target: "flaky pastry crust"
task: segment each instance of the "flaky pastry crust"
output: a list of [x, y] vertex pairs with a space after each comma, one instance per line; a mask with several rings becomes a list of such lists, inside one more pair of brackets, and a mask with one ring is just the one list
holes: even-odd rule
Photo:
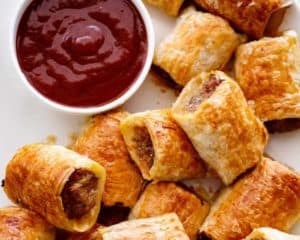
[[[9, 198], [14, 202], [22, 205], [38, 213], [42, 216], [50, 223], [61, 229], [73, 232], [83, 232], [89, 230], [96, 222], [100, 208], [101, 199], [105, 181], [105, 169], [97, 163], [89, 159], [63, 147], [59, 146], [39, 144], [33, 144], [22, 147], [8, 164], [6, 169], [5, 184], [4, 190]], [[82, 169], [90, 171], [98, 178], [96, 196], [96, 203], [87, 214], [79, 218], [69, 219], [65, 212], [61, 195], [65, 185], [71, 175], [77, 169]]]
[[100, 230], [101, 240], [151, 240], [189, 240], [188, 236], [187, 236], [181, 223], [176, 214], [172, 213], [156, 217], [129, 221], [125, 222], [106, 228]]
[[279, 120], [289, 118], [300, 118], [300, 50], [297, 38], [297, 34], [293, 31], [287, 31], [281, 37], [271, 38], [264, 38], [258, 41], [252, 42], [242, 45], [238, 48], [235, 66], [236, 78], [250, 104], [254, 109], [257, 115], [264, 121]]
[[195, 0], [196, 3], [206, 10], [210, 12], [221, 16], [229, 20], [235, 27], [251, 36], [255, 38], [261, 38], [263, 35], [268, 22], [272, 14], [282, 6], [283, 0], [253, 0], [249, 1], [231, 0]]
[[178, 22], [173, 32], [163, 40], [156, 50], [154, 60], [154, 64], [158, 66], [170, 75], [175, 82], [183, 86], [193, 77], [204, 71], [221, 70], [227, 63], [236, 49], [244, 39], [232, 29], [226, 20], [208, 13], [199, 12], [194, 10], [193, 8], [189, 8], [178, 20]]
[[163, 10], [166, 13], [171, 16], [177, 16], [182, 5], [184, 1], [185, 0], [171, 0], [173, 1], [167, 0], [145, 0], [145, 2], [149, 3], [149, 4], [159, 8]]
[[37, 214], [34, 212], [23, 208], [17, 207], [8, 207], [4, 208], [0, 208], [0, 239], [7, 240], [55, 240], [55, 227], [48, 223]]
[[242, 239], [252, 232], [255, 228], [264, 227], [269, 227], [284, 231], [288, 231], [300, 218], [300, 176], [283, 165], [278, 162], [264, 158], [256, 168], [255, 170], [244, 177], [237, 182], [231, 187], [226, 189], [220, 196], [213, 206], [211, 211], [201, 228], [201, 233], [206, 235], [208, 239], [217, 240], [237, 240]]
[[258, 228], [254, 230], [253, 231], [245, 240], [300, 240], [300, 236], [293, 235], [285, 233], [275, 229], [263, 227], [264, 228]]
[[129, 219], [135, 219], [159, 216], [163, 214], [175, 212], [183, 224], [185, 230], [191, 239], [195, 238], [197, 231], [207, 215], [209, 211], [209, 204], [199, 199], [193, 194], [172, 182], [160, 182], [158, 183], [153, 183], [148, 185], [135, 206], [132, 210], [129, 216]]
[[[261, 158], [268, 140], [268, 134], [262, 122], [255, 116], [253, 111], [248, 105], [242, 91], [236, 82], [231, 79], [225, 74], [218, 71], [207, 73], [203, 73], [193, 79], [183, 90], [173, 107], [172, 113], [174, 118], [187, 134], [196, 149], [205, 162], [213, 168], [225, 184], [229, 185], [240, 175], [250, 168], [256, 165]], [[204, 82], [209, 82], [210, 78], [220, 80], [220, 84], [207, 99], [202, 99], [200, 92]]]
[[[205, 172], [205, 168], [202, 161], [184, 132], [177, 124], [171, 116], [170, 108], [164, 110], [155, 110], [134, 114], [126, 118], [121, 124], [121, 130], [132, 158], [134, 160], [141, 171], [144, 178], [148, 180], [172, 180], [176, 181], [188, 178], [193, 178], [199, 176], [203, 176]], [[145, 131], [149, 135], [147, 140], [140, 139], [140, 135], [146, 134], [140, 131]], [[143, 141], [150, 141], [152, 146], [144, 146]], [[146, 154], [149, 154], [149, 156], [151, 163], [147, 163]], [[146, 148], [144, 153], [141, 148]]]
[[137, 200], [140, 194], [144, 184], [143, 178], [135, 164], [131, 159], [120, 130], [120, 121], [121, 121], [130, 115], [128, 113], [121, 111], [116, 111], [105, 114], [97, 115], [92, 118], [78, 138], [73, 147], [73, 150], [81, 154], [86, 156], [102, 165], [106, 170], [107, 174], [102, 201], [105, 206], [113, 206], [117, 204], [127, 207], [133, 207]]

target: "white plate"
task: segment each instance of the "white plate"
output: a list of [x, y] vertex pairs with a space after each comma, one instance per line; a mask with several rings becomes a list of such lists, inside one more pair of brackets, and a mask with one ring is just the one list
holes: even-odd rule
[[[5, 166], [19, 147], [27, 143], [42, 142], [46, 140], [48, 135], [53, 135], [57, 137], [57, 144], [68, 145], [71, 141], [70, 135], [78, 132], [84, 121], [83, 117], [74, 116], [57, 112], [47, 107], [42, 103], [38, 102], [23, 85], [18, 77], [12, 64], [9, 52], [9, 30], [11, 23], [11, 18], [14, 14], [21, 0], [12, 0], [6, 1], [2, 0], [0, 4], [0, 34], [1, 38], [0, 47], [0, 110], [1, 114], [0, 123], [0, 179], [4, 178]], [[171, 106], [176, 97], [175, 92], [157, 83], [157, 75], [149, 75], [149, 77], [142, 87], [138, 92], [125, 106], [127, 110], [134, 112]], [[277, 135], [273, 135], [267, 149], [267, 153], [277, 160], [287, 164], [300, 172], [300, 131], [294, 132]], [[175, 19], [166, 16], [158, 10], [151, 7], [149, 8], [156, 32], [156, 41], [157, 43], [171, 30], [175, 23]], [[288, 11], [281, 30], [294, 29], [300, 34], [300, 4], [298, 2]], [[0, 188], [0, 206], [6, 206], [11, 204]], [[300, 224], [299, 222], [292, 232], [300, 234]]]

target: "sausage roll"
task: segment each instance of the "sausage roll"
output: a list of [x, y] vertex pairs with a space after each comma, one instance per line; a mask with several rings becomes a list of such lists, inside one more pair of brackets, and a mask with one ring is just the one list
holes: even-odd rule
[[271, 38], [264, 38], [258, 41], [251, 42], [243, 45], [238, 48], [235, 66], [236, 78], [249, 102], [254, 109], [257, 115], [262, 120], [270, 123], [271, 127], [274, 128], [274, 121], [289, 119], [295, 123], [292, 125], [298, 125], [296, 119], [300, 119], [300, 50], [297, 38], [297, 34], [293, 31], [287, 31], [281, 37]]
[[96, 222], [100, 208], [100, 204], [105, 181], [105, 171], [103, 167], [97, 163], [89, 159], [63, 147], [51, 145], [35, 144], [25, 146], [19, 150], [9, 163], [6, 169], [5, 185], [4, 189], [9, 198], [14, 202], [37, 212], [55, 226], [62, 229], [73, 232], [83, 232], [89, 230]]
[[187, 236], [181, 223], [176, 214], [172, 213], [161, 216], [145, 219], [134, 220], [126, 222], [121, 223], [104, 229], [100, 229], [101, 240], [151, 240], [189, 240], [188, 236]]
[[179, 186], [174, 183], [168, 182], [161, 182], [157, 183], [152, 183], [148, 185], [135, 206], [132, 210], [129, 216], [129, 219], [135, 219], [159, 216], [163, 214], [175, 212], [183, 224], [187, 234], [193, 239], [196, 235], [197, 231], [207, 215], [209, 211], [209, 204], [199, 199], [193, 194]]
[[161, 9], [167, 14], [171, 16], [177, 16], [182, 5], [184, 1], [184, 0], [150, 0], [146, 0], [144, 1], [150, 4]]
[[75, 234], [71, 235], [68, 239], [69, 240], [133, 240], [189, 240], [188, 236], [187, 236], [181, 223], [176, 214], [173, 213], [153, 218], [136, 220], [132, 220], [108, 227], [107, 228], [97, 225], [87, 233]]
[[41, 240], [55, 240], [55, 228], [44, 220], [39, 215], [34, 212], [18, 207], [8, 207], [6, 208], [0, 208], [0, 239], [7, 240]]
[[277, 10], [280, 9], [283, 4], [284, 0], [254, 0], [250, 1], [232, 0], [195, 0], [196, 3], [206, 10], [212, 13], [223, 17], [230, 21], [235, 27], [251, 36], [251, 37], [258, 38], [262, 37], [268, 22], [273, 13]]
[[268, 139], [268, 134], [264, 126], [254, 114], [252, 110], [248, 105], [238, 84], [223, 73], [218, 71], [207, 73], [203, 73], [194, 78], [183, 90], [173, 107], [173, 115], [175, 119], [185, 131], [200, 155], [216, 172], [225, 184], [229, 185], [240, 175], [250, 168], [256, 165], [261, 158]]
[[120, 131], [120, 121], [127, 117], [127, 113], [119, 111], [109, 113], [95, 116], [91, 119], [82, 133], [78, 138], [73, 147], [73, 150], [83, 155], [85, 155], [102, 165], [106, 170], [107, 174], [102, 202], [106, 206], [121, 205], [125, 207], [132, 207], [136, 202], [143, 187], [144, 183], [143, 179], [138, 169], [135, 164], [131, 159]]
[[271, 228], [257, 228], [259, 229], [255, 229], [245, 240], [300, 240], [300, 236], [291, 235]]
[[242, 239], [252, 232], [255, 228], [264, 227], [269, 227], [284, 231], [288, 231], [292, 226], [300, 217], [300, 178], [299, 174], [293, 172], [285, 166], [277, 162], [264, 158], [259, 164], [254, 171], [245, 176], [237, 182], [230, 188], [226, 189], [219, 197], [215, 203], [209, 215], [202, 226], [200, 232], [198, 239], [227, 240], [233, 240]]
[[230, 59], [235, 50], [242, 41], [243, 38], [232, 29], [226, 20], [208, 13], [199, 12], [190, 7], [179, 19], [174, 31], [157, 47], [153, 63], [168, 73], [173, 80], [180, 85], [184, 85], [193, 77], [204, 71], [208, 71], [222, 69]]
[[183, 131], [175, 122], [171, 116], [170, 110], [157, 110], [134, 114], [126, 118], [121, 124], [121, 130], [132, 158], [134, 160], [141, 171], [144, 178], [148, 180], [178, 180], [200, 176], [204, 175], [204, 167], [203, 163], [187, 137]]

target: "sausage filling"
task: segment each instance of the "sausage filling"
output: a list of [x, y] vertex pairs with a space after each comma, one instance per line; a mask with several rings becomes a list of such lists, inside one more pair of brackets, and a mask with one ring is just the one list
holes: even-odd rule
[[292, 118], [294, 119], [289, 119], [277, 120], [269, 121], [265, 123], [266, 128], [268, 129], [269, 133], [279, 133], [291, 131], [295, 130], [300, 129], [300, 119], [298, 119]]
[[92, 172], [82, 169], [78, 169], [73, 172], [68, 181], [65, 185], [61, 195], [65, 212], [69, 219], [80, 218], [89, 212], [96, 204], [97, 191], [98, 179]]
[[153, 166], [154, 160], [154, 150], [152, 141], [149, 133], [146, 127], [142, 127], [138, 126], [140, 127], [135, 127], [135, 131], [136, 135], [134, 139], [134, 141], [136, 145], [136, 150], [138, 157], [141, 161], [145, 162], [148, 169], [149, 170]]
[[191, 98], [187, 106], [187, 110], [192, 112], [196, 110], [199, 105], [205, 100], [212, 96], [216, 89], [224, 80], [219, 78], [214, 74], [211, 74], [209, 78], [202, 83], [199, 93]]

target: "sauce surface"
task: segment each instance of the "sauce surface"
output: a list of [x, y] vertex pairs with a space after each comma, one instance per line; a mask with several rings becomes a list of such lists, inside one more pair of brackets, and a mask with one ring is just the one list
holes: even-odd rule
[[136, 80], [144, 65], [147, 49], [147, 35], [144, 23], [139, 13], [130, 0], [34, 0], [25, 12], [20, 22], [17, 37], [17, 55], [22, 70], [30, 84], [46, 97], [54, 101], [68, 106], [83, 107], [99, 106], [114, 100], [123, 94]]

